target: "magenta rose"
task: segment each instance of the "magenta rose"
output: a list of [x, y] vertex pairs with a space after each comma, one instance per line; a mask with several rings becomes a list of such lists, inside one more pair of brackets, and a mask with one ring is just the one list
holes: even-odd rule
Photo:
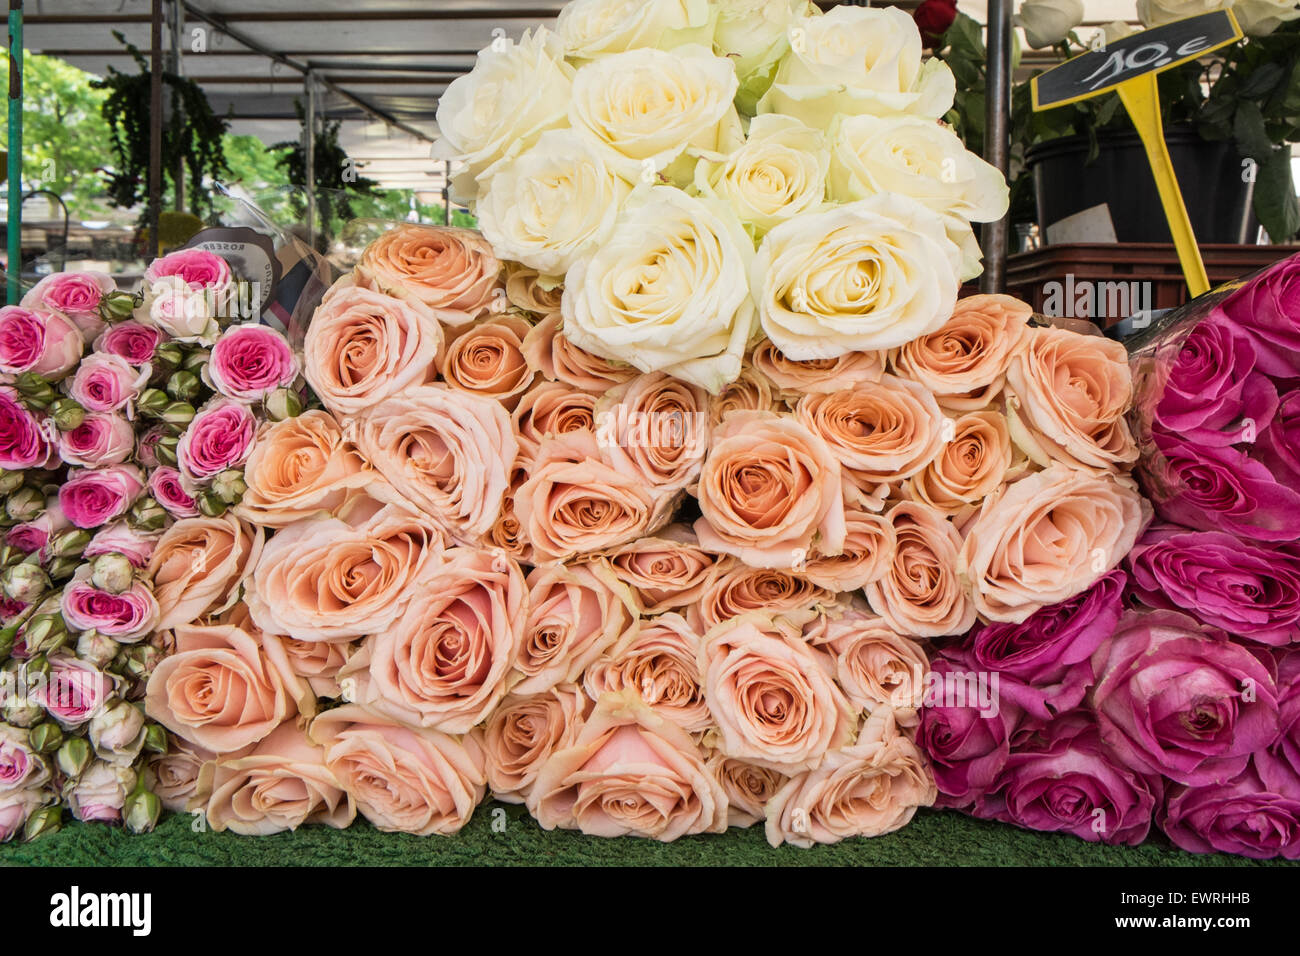
[[[1263, 782], [1251, 766], [1227, 782], [1202, 786], [1175, 786], [1169, 790], [1166, 801], [1157, 818], [1158, 824], [1175, 845], [1194, 853], [1224, 852], [1256, 859], [1268, 859], [1280, 856], [1292, 860], [1300, 858], [1300, 799], [1277, 791]], [[1294, 781], [1291, 788], [1300, 787], [1300, 781]]]
[[1113, 640], [1098, 650], [1094, 661], [1099, 679], [1089, 698], [1103, 739], [1124, 763], [1141, 773], [1155, 773], [1191, 786], [1222, 782], [1243, 771], [1252, 753], [1273, 743], [1279, 728], [1277, 689], [1269, 667], [1245, 648], [1229, 641], [1225, 634], [1176, 611], [1127, 611], [1119, 622]]
[[70, 320], [85, 336], [92, 337], [104, 324], [99, 311], [100, 305], [105, 296], [116, 291], [116, 284], [108, 274], [96, 272], [54, 273], [40, 280], [21, 300], [20, 305], [25, 308], [54, 312]]
[[37, 467], [47, 467], [54, 454], [54, 448], [47, 438], [41, 423], [18, 399], [17, 394], [12, 388], [0, 387], [0, 470], [20, 470]]
[[164, 425], [158, 425], [148, 429], [138, 436], [136, 443], [136, 458], [141, 465], [146, 468], [154, 468], [159, 466], [161, 462], [157, 455], [156, 449], [159, 442], [165, 437], [173, 433]]
[[1205, 531], [1222, 531], [1267, 542], [1288, 542], [1300, 539], [1300, 491], [1277, 481], [1264, 464], [1251, 459], [1235, 448], [1217, 448], [1189, 443], [1174, 435], [1156, 432], [1155, 443], [1168, 462], [1159, 475], [1150, 476], [1147, 489], [1159, 514], [1170, 522]]
[[1277, 263], [1246, 283], [1223, 302], [1221, 308], [1224, 314], [1253, 338], [1258, 355], [1258, 366], [1265, 374], [1280, 378], [1300, 377], [1300, 255], [1293, 255]]
[[[1009, 757], [1012, 737], [1021, 716], [1019, 708], [1009, 701], [998, 700], [998, 684], [992, 684], [992, 675], [979, 669], [969, 658], [953, 650], [933, 658], [927, 678], [920, 721], [916, 734], [916, 745], [928, 756], [940, 796], [935, 806], [962, 807], [970, 805], [989, 790]], [[981, 703], [979, 687], [984, 687], [992, 695]]]
[[116, 553], [125, 555], [135, 568], [143, 568], [148, 564], [161, 532], [144, 533], [133, 530], [124, 521], [119, 521], [102, 528], [92, 537], [91, 541], [83, 553], [83, 558], [87, 560], [101, 554]]
[[142, 581], [134, 581], [128, 589], [118, 595], [95, 588], [86, 575], [73, 580], [64, 587], [59, 606], [70, 630], [78, 631], [95, 630], [119, 642], [132, 643], [148, 635], [157, 625], [160, 615], [159, 607], [149, 587]]
[[1110, 637], [1121, 614], [1125, 577], [1122, 571], [1112, 571], [1079, 595], [1064, 602], [1042, 608], [1021, 623], [990, 623], [976, 626], [967, 641], [971, 657], [977, 669], [1001, 672], [1000, 693], [1037, 719], [1047, 720], [1079, 705], [1094, 680], [1091, 657], [1104, 640]]
[[68, 394], [87, 410], [105, 412], [116, 411], [137, 397], [141, 389], [147, 384], [150, 372], [148, 368], [139, 371], [119, 355], [101, 352], [93, 353], [82, 360], [72, 378]]
[[210, 479], [222, 471], [243, 464], [249, 452], [257, 425], [255, 417], [249, 408], [233, 400], [222, 398], [208, 403], [193, 419], [177, 445], [178, 462], [182, 475], [189, 481], [197, 484]]
[[151, 284], [167, 276], [178, 276], [193, 290], [205, 289], [223, 292], [230, 286], [232, 279], [230, 267], [224, 259], [210, 252], [199, 249], [183, 249], [155, 259], [147, 268], [144, 275], [145, 282]]
[[1102, 741], [1092, 714], [1077, 709], [1052, 720], [1035, 723], [1034, 730], [1018, 736], [1017, 743], [988, 795], [976, 803], [974, 815], [1044, 832], [1067, 832], [1088, 841], [1117, 845], [1138, 845], [1146, 838], [1163, 792], [1163, 782], [1158, 776], [1140, 773], [1118, 761]]
[[145, 487], [143, 476], [138, 468], [132, 465], [123, 464], [101, 469], [87, 470], [73, 470], [58, 492], [60, 506], [70, 522], [79, 528], [94, 529], [123, 515], [140, 496]]
[[113, 413], [87, 412], [81, 424], [76, 428], [59, 434], [57, 446], [59, 455], [63, 462], [74, 466], [97, 467], [120, 464], [130, 457], [135, 445], [135, 434], [131, 423], [121, 416]]
[[53, 536], [69, 527], [69, 523], [57, 501], [55, 497], [47, 500], [46, 509], [35, 519], [15, 525], [6, 532], [5, 543], [25, 553], [44, 552]]
[[1273, 791], [1300, 800], [1300, 729], [1300, 648], [1291, 648], [1276, 653], [1278, 695], [1279, 699], [1279, 731], [1273, 742], [1265, 749], [1257, 752], [1253, 758], [1256, 769], [1268, 788]]
[[181, 474], [177, 469], [161, 465], [150, 473], [148, 483], [150, 493], [174, 518], [184, 518], [195, 517], [199, 515], [194, 498], [186, 492], [182, 484]]
[[245, 402], [259, 401], [276, 388], [290, 386], [300, 371], [292, 349], [283, 335], [266, 326], [250, 324], [232, 327], [224, 332], [212, 348], [211, 359], [204, 369], [212, 387], [223, 395]]
[[68, 320], [57, 314], [36, 312], [17, 306], [0, 307], [0, 373], [16, 376], [25, 372], [32, 372], [50, 381], [58, 380], [77, 364], [84, 350], [84, 343], [80, 331]]
[[139, 366], [150, 362], [157, 347], [165, 338], [160, 329], [133, 321], [119, 323], [108, 328], [101, 333], [94, 343], [94, 350], [119, 356], [132, 365]]
[[45, 683], [34, 688], [33, 700], [42, 707], [66, 730], [78, 728], [96, 714], [114, 690], [113, 680], [92, 665], [75, 657], [62, 655], [49, 658], [50, 671]]
[[1249, 335], [1217, 311], [1194, 327], [1183, 342], [1172, 364], [1164, 390], [1155, 410], [1155, 425], [1196, 444], [1223, 446], [1249, 441], [1271, 421], [1278, 405], [1278, 395], [1274, 383], [1256, 369], [1256, 351]]
[[1132, 593], [1148, 607], [1188, 611], [1204, 623], [1238, 636], [1277, 647], [1300, 639], [1300, 559], [1273, 549], [1251, 545], [1230, 534], [1218, 532], [1196, 532], [1166, 525], [1150, 527], [1126, 559], [1131, 573]]
[[1278, 409], [1268, 427], [1259, 433], [1251, 455], [1267, 467], [1278, 482], [1289, 488], [1300, 488], [1300, 388], [1284, 395], [1280, 401]]

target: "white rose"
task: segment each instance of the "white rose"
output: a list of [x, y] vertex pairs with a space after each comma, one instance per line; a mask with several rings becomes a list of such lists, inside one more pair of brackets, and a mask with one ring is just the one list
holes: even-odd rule
[[935, 57], [923, 62], [920, 32], [909, 14], [897, 8], [870, 8], [838, 6], [823, 16], [798, 18], [787, 30], [791, 50], [777, 70], [775, 81], [758, 105], [759, 113], [776, 112], [797, 116], [815, 127], [826, 129], [836, 114], [911, 115], [937, 120], [952, 106], [956, 82], [947, 65]]
[[722, 0], [717, 4], [718, 14], [713, 44], [715, 52], [732, 59], [740, 83], [737, 104], [742, 113], [752, 116], [756, 110], [757, 102], [770, 86], [778, 63], [789, 48], [787, 30], [797, 17], [821, 15], [819, 9], [805, 0]]
[[1138, 32], [1136, 28], [1124, 21], [1116, 20], [1105, 24], [1100, 28], [1104, 43], [1109, 44], [1117, 41]]
[[1244, 33], [1251, 36], [1264, 36], [1273, 32], [1283, 23], [1300, 18], [1300, 5], [1294, 0], [1238, 0], [1230, 6]]
[[1153, 27], [1188, 17], [1217, 11], [1233, 6], [1232, 0], [1137, 0], [1136, 7], [1137, 18], [1146, 27]]
[[744, 351], [753, 330], [754, 311], [745, 276], [754, 250], [738, 219], [724, 203], [691, 197], [677, 189], [662, 186], [640, 189], [629, 198], [610, 238], [589, 258], [578, 261], [567, 273], [562, 304], [565, 337], [573, 344], [599, 356], [626, 362], [645, 372], [662, 371], [716, 393], [739, 375]]
[[696, 168], [696, 188], [703, 195], [715, 196], [728, 202], [741, 220], [760, 235], [779, 223], [801, 213], [817, 209], [825, 200], [830, 155], [826, 139], [821, 132], [806, 126], [797, 119], [777, 114], [766, 114], [751, 121], [748, 141], [724, 161], [702, 161]]
[[[1024, 29], [1026, 41], [1030, 47], [1037, 48], [1052, 46], [1065, 40], [1069, 33], [1082, 22], [1084, 15], [1083, 0], [1024, 0], [1012, 22]], [[1140, 7], [1143, 0], [1138, 0]]]
[[799, 361], [836, 358], [849, 352], [894, 348], [941, 328], [950, 319], [957, 295], [961, 251], [946, 233], [944, 217], [904, 196], [886, 194], [797, 218], [775, 227], [764, 239], [750, 269], [751, 288], [763, 329], [782, 354]]
[[499, 257], [520, 262], [546, 276], [561, 276], [583, 255], [606, 240], [631, 187], [607, 168], [601, 152], [586, 139], [567, 129], [546, 131], [532, 148], [494, 167], [481, 192], [476, 212], [481, 230]]
[[1009, 208], [1009, 188], [1000, 171], [969, 151], [950, 128], [927, 120], [910, 117], [883, 118], [867, 116], [837, 118], [831, 129], [830, 199], [849, 202], [891, 192], [913, 198], [946, 218], [949, 237], [962, 249], [961, 279], [972, 278], [981, 271], [980, 250], [969, 223], [999, 220]]
[[712, 30], [712, 14], [707, 0], [572, 0], [561, 9], [556, 24], [556, 30], [569, 57], [579, 60], [589, 60], [600, 56], [641, 48], [669, 49], [689, 43], [707, 43]]
[[216, 302], [213, 296], [201, 289], [191, 289], [184, 279], [177, 275], [162, 277], [145, 285], [143, 302], [135, 314], [138, 320], [154, 326], [183, 343], [214, 344], [221, 331], [214, 314]]
[[433, 158], [463, 162], [468, 167], [452, 182], [454, 200], [466, 203], [475, 199], [478, 190], [474, 180], [490, 166], [531, 146], [544, 130], [565, 126], [571, 87], [572, 68], [563, 62], [561, 45], [556, 35], [540, 27], [535, 32], [525, 33], [518, 43], [505, 39], [479, 52], [472, 72], [453, 80], [438, 102], [437, 121], [441, 136], [433, 150]]
[[682, 161], [664, 175], [689, 183], [695, 156], [702, 152], [724, 154], [742, 140], [741, 124], [733, 104], [738, 82], [731, 62], [703, 46], [689, 45], [670, 52], [650, 49], [638, 49], [605, 57], [583, 66], [575, 77], [569, 115], [574, 128], [600, 146], [611, 169], [630, 182], [650, 184], [680, 157]]

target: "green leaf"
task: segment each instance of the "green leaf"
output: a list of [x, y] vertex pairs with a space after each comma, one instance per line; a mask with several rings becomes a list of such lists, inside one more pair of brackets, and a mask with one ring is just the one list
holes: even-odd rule
[[1281, 146], [1258, 164], [1253, 200], [1254, 211], [1273, 243], [1286, 242], [1300, 232], [1300, 205], [1297, 201], [1291, 166], [1289, 149]]
[[1262, 64], [1250, 75], [1243, 81], [1238, 91], [1238, 95], [1247, 99], [1262, 100], [1270, 93], [1285, 76], [1285, 71], [1283, 66], [1275, 62], [1268, 62]]
[[1274, 152], [1274, 145], [1267, 133], [1263, 116], [1258, 104], [1248, 100], [1239, 101], [1233, 121], [1233, 137], [1242, 156], [1249, 157], [1261, 163]]

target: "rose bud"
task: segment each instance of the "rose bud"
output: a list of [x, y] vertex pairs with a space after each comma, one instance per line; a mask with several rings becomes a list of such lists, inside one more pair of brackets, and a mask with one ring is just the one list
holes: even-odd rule
[[29, 746], [35, 751], [42, 753], [49, 753], [57, 750], [63, 741], [63, 731], [54, 721], [46, 721], [38, 724], [29, 731]]
[[163, 466], [173, 467], [178, 463], [177, 446], [179, 439], [177, 435], [166, 435], [158, 440], [153, 450], [159, 464]]
[[158, 416], [164, 423], [183, 426], [189, 424], [197, 413], [192, 404], [182, 401], [175, 401], [167, 405]]
[[59, 431], [65, 432], [74, 430], [80, 426], [85, 418], [86, 411], [81, 405], [71, 398], [61, 398], [52, 402], [47, 410]]
[[196, 504], [200, 513], [207, 517], [219, 517], [227, 511], [228, 505], [216, 493], [206, 492], [196, 496]]
[[160, 724], [147, 724], [145, 735], [144, 750], [151, 753], [167, 755], [169, 748], [169, 743], [166, 729]]
[[63, 557], [52, 560], [47, 569], [52, 580], [62, 580], [72, 575], [80, 565], [80, 559], [71, 557]]
[[268, 417], [273, 421], [279, 421], [289, 418], [296, 417], [302, 412], [303, 406], [302, 400], [297, 392], [289, 388], [279, 388], [269, 393], [265, 401], [265, 407]]
[[118, 655], [120, 648], [119, 643], [110, 637], [94, 630], [87, 630], [82, 633], [78, 639], [76, 646], [76, 657], [99, 668], [105, 667]]
[[113, 291], [104, 296], [101, 300], [99, 309], [102, 317], [108, 322], [122, 321], [131, 318], [137, 305], [136, 295], [121, 291]]
[[148, 417], [158, 417], [163, 410], [169, 405], [170, 400], [166, 392], [156, 388], [146, 388], [138, 397], [136, 401], [136, 410], [140, 415]]
[[167, 373], [180, 366], [184, 358], [184, 351], [179, 343], [172, 341], [165, 341], [154, 350], [153, 363], [155, 367]]
[[55, 558], [79, 558], [86, 549], [92, 538], [91, 531], [83, 529], [72, 529], [55, 537], [50, 541], [49, 548], [51, 556]]
[[0, 470], [0, 494], [7, 495], [21, 487], [24, 481], [25, 473], [20, 470]]
[[117, 765], [129, 765], [137, 758], [145, 742], [145, 718], [140, 708], [120, 700], [102, 709], [91, 718], [88, 727], [88, 736], [98, 758]]
[[24, 839], [29, 842], [43, 835], [56, 832], [61, 829], [62, 819], [62, 807], [56, 804], [36, 810], [29, 816], [24, 828]]
[[42, 654], [37, 654], [24, 661], [22, 665], [22, 680], [29, 684], [42, 684], [50, 678], [52, 667], [47, 656]]
[[24, 728], [31, 727], [45, 716], [43, 709], [35, 703], [27, 700], [24, 695], [12, 694], [6, 696], [3, 707], [3, 721], [15, 727]]
[[50, 576], [38, 565], [25, 562], [6, 568], [0, 576], [0, 583], [3, 587], [4, 594], [11, 599], [26, 604], [34, 604], [42, 598], [51, 585]]
[[43, 409], [59, 397], [49, 382], [39, 375], [32, 372], [25, 372], [18, 376], [14, 384], [20, 396], [29, 407]]
[[95, 556], [91, 562], [91, 582], [95, 588], [115, 594], [120, 594], [130, 588], [134, 578], [134, 568], [129, 559], [120, 553], [111, 552]]
[[125, 827], [134, 834], [139, 834], [152, 831], [156, 825], [162, 810], [161, 800], [155, 794], [147, 790], [139, 790], [131, 794], [127, 799], [123, 809], [123, 819]]
[[70, 778], [76, 778], [84, 771], [91, 761], [93, 754], [90, 744], [82, 737], [73, 737], [63, 741], [55, 756], [55, 761], [60, 771]]
[[47, 655], [63, 646], [70, 637], [65, 621], [58, 611], [36, 615], [29, 621], [24, 633], [24, 641], [29, 653]]
[[119, 672], [134, 680], [145, 680], [150, 676], [164, 656], [162, 650], [147, 644], [138, 644], [128, 647], [119, 657]]
[[185, 356], [182, 363], [183, 368], [196, 374], [200, 374], [209, 361], [210, 357], [210, 351], [203, 349], [192, 350]]
[[40, 491], [30, 486], [25, 486], [19, 488], [7, 497], [5, 501], [5, 510], [8, 516], [18, 523], [30, 521], [38, 517], [44, 510], [46, 506], [46, 498]]
[[237, 504], [242, 498], [248, 487], [244, 480], [243, 470], [230, 469], [220, 473], [213, 479], [212, 492], [228, 505]]
[[185, 402], [190, 402], [198, 395], [202, 387], [202, 383], [198, 376], [191, 372], [183, 369], [173, 373], [167, 380], [165, 388], [167, 393], [174, 399]]
[[152, 497], [146, 496], [141, 498], [133, 505], [128, 514], [128, 525], [136, 531], [159, 531], [167, 524], [169, 516], [165, 509]]

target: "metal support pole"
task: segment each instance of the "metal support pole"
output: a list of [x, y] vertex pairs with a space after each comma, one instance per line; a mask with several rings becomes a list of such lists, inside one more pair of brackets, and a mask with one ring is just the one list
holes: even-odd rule
[[7, 304], [16, 305], [21, 295], [22, 257], [21, 253], [22, 189], [23, 75], [22, 0], [9, 0], [8, 29], [9, 51], [7, 190], [8, 201], [7, 224]]
[[[184, 9], [180, 0], [170, 0], [169, 7], [170, 48], [168, 54], [167, 71], [178, 77], [182, 75], [182, 36], [184, 20]], [[174, 209], [182, 212], [185, 208], [186, 176], [186, 166], [183, 152], [177, 150], [176, 165], [173, 173], [175, 186], [174, 197]], [[171, 94], [170, 119], [174, 133], [178, 135], [184, 124], [184, 104], [174, 90]]]
[[163, 122], [162, 95], [162, 46], [163, 0], [152, 0], [150, 88], [150, 152], [148, 182], [148, 225], [151, 246], [150, 258], [161, 251], [159, 225], [162, 197], [162, 144]]
[[306, 102], [304, 117], [304, 174], [307, 210], [306, 221], [309, 245], [314, 249], [316, 245], [317, 224], [316, 219], [315, 163], [316, 159], [315, 141], [317, 106], [315, 74], [309, 69], [304, 75]]
[[[1009, 171], [1011, 87], [1011, 0], [988, 0], [986, 87], [986, 122], [985, 159], [1005, 176]], [[982, 233], [982, 248], [985, 266], [980, 285], [984, 293], [1002, 292], [1004, 287], [1009, 221], [1009, 215], [997, 221], [985, 224]]]

